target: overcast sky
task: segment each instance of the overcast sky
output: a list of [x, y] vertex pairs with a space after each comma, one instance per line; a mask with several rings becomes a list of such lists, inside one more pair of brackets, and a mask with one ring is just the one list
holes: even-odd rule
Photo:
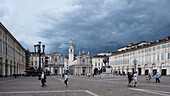
[[57, 51], [61, 52], [65, 55], [68, 54], [68, 48], [70, 39], [72, 39], [75, 48], [76, 54], [84, 49], [86, 52], [89, 51], [91, 56], [99, 53], [111, 51], [115, 51], [119, 48], [127, 45], [130, 43], [137, 43], [141, 41], [154, 41], [158, 39], [162, 39], [170, 35], [170, 0], [0, 0], [0, 20], [4, 25], [18, 41], [22, 44], [24, 48], [28, 48], [33, 52], [33, 45], [40, 41], [46, 45], [46, 53], [49, 53], [51, 49], [54, 51], [57, 47]]

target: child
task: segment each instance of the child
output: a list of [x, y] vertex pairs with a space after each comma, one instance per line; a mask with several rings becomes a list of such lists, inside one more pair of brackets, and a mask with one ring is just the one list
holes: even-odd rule
[[146, 82], [147, 80], [150, 84], [151, 77], [151, 74], [148, 74], [146, 78]]
[[65, 73], [65, 80], [64, 82], [66, 85], [67, 88], [68, 77], [67, 73]]
[[134, 77], [134, 84], [135, 82], [134, 87], [137, 87], [137, 79], [138, 77], [137, 72], [135, 72]]

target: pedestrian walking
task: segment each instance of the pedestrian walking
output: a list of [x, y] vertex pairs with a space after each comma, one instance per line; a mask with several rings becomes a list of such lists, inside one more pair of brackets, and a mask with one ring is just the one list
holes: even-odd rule
[[157, 82], [160, 83], [159, 77], [160, 79], [161, 75], [157, 72], [155, 75], [156, 82], [155, 83], [157, 83]]
[[68, 76], [66, 72], [65, 74], [65, 78], [64, 82], [67, 88], [68, 79]]
[[41, 77], [42, 88], [43, 87], [47, 85], [45, 85], [46, 79], [46, 74], [45, 76], [44, 72], [42, 72]]
[[135, 72], [133, 77], [134, 79], [134, 84], [135, 82], [134, 87], [137, 87], [137, 81], [138, 77], [137, 72]]
[[133, 85], [131, 84], [133, 79], [133, 75], [131, 70], [129, 70], [128, 73], [128, 78], [127, 76], [128, 82], [128, 83], [127, 87], [131, 87]]

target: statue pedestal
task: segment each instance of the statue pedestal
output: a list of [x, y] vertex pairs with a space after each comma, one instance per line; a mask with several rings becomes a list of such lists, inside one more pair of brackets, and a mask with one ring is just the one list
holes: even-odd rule
[[112, 72], [111, 71], [111, 67], [107, 66], [109, 67], [103, 67], [102, 70], [102, 74], [111, 74]]

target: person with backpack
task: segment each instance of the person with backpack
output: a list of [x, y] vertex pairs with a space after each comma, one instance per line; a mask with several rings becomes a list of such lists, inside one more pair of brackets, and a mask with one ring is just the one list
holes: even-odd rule
[[46, 79], [46, 75], [44, 74], [44, 70], [41, 75], [41, 79], [42, 87], [47, 86], [45, 85]]
[[160, 79], [161, 75], [157, 72], [155, 75], [156, 82], [155, 83], [157, 83], [157, 82], [160, 83], [159, 77]]

